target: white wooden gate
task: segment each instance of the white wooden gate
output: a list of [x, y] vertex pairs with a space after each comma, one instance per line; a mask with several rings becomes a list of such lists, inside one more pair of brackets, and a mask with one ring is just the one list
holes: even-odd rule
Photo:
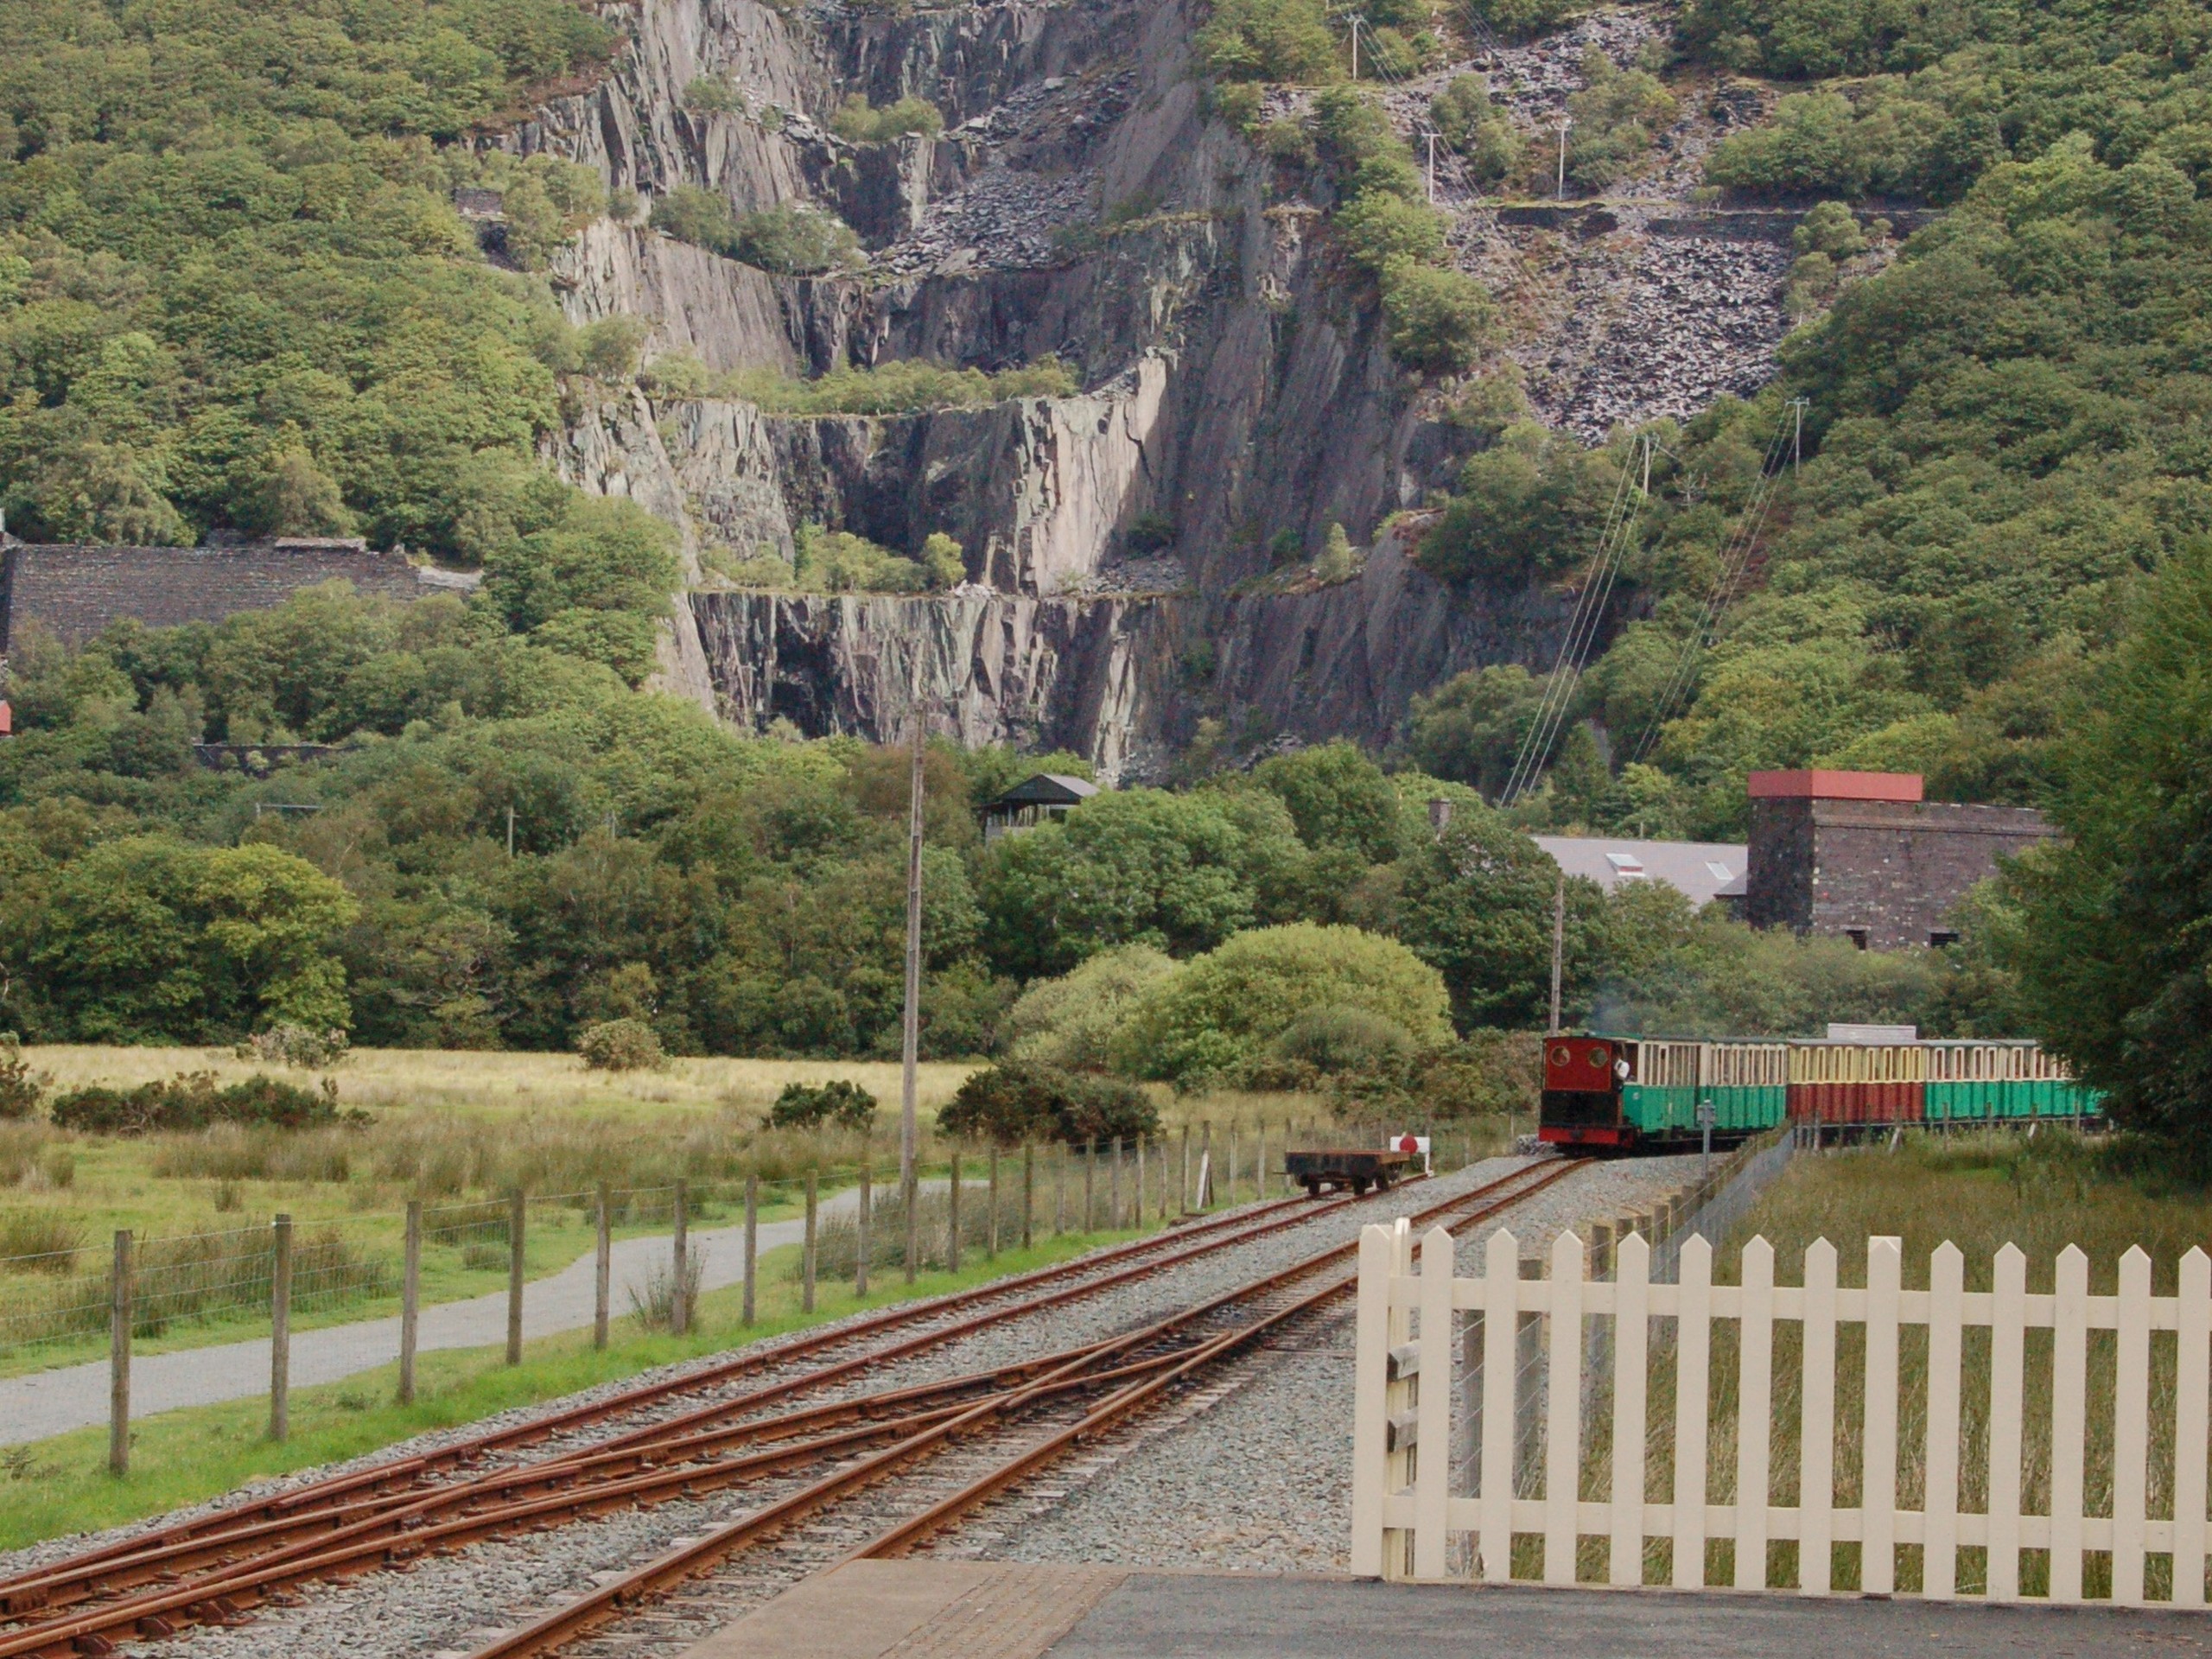
[[[1361, 1240], [1355, 1411], [1352, 1570], [1388, 1578], [1511, 1580], [1515, 1535], [1541, 1538], [1541, 1582], [1573, 1584], [1581, 1539], [1605, 1539], [1607, 1582], [1643, 1585], [1646, 1539], [1671, 1539], [1674, 1588], [1705, 1588], [1708, 1538], [1735, 1541], [1733, 1588], [1767, 1588], [1770, 1540], [1798, 1541], [1800, 1593], [1829, 1593], [1833, 1543], [1862, 1545], [1861, 1591], [1895, 1593], [1897, 1544], [1924, 1545], [1922, 1595], [1957, 1596], [1959, 1547], [1986, 1547], [1987, 1600], [2020, 1599], [2022, 1550], [2047, 1550], [2050, 1600], [2082, 1602], [2085, 1552], [2108, 1552], [2112, 1600], [2144, 1605], [2147, 1556], [2171, 1554], [2173, 1605], [2205, 1605], [2209, 1355], [2212, 1355], [2212, 1258], [2194, 1249], [2180, 1262], [2177, 1296], [2152, 1295], [2150, 1257], [2132, 1248], [2120, 1263], [2116, 1295], [2090, 1295], [2088, 1256], [2072, 1246], [2057, 1257], [2052, 1294], [2028, 1294], [2025, 1255], [2009, 1244], [1995, 1255], [1990, 1291], [1964, 1290], [1964, 1255], [1948, 1242], [1932, 1254], [1927, 1290], [1902, 1290], [1899, 1240], [1869, 1238], [1866, 1288], [1839, 1287], [1835, 1247], [1822, 1240], [1806, 1251], [1801, 1287], [1777, 1286], [1772, 1247], [1758, 1238], [1743, 1249], [1738, 1285], [1713, 1284], [1711, 1245], [1694, 1236], [1681, 1249], [1679, 1283], [1650, 1282], [1649, 1245], [1636, 1236], [1619, 1245], [1611, 1282], [1586, 1279], [1583, 1243], [1571, 1233], [1554, 1241], [1547, 1279], [1523, 1278], [1517, 1241], [1503, 1231], [1487, 1240], [1481, 1277], [1455, 1277], [1452, 1239], [1440, 1228], [1424, 1238], [1418, 1268], [1407, 1223], [1365, 1228]], [[1712, 1338], [1715, 1321], [1738, 1322], [1736, 1493], [1770, 1499], [1773, 1343], [1780, 1322], [1802, 1323], [1800, 1503], [1707, 1502]], [[1925, 1503], [1920, 1510], [1898, 1508], [1900, 1332], [1926, 1326]], [[1989, 1329], [1986, 1506], [1961, 1508], [1961, 1343], [1972, 1326]], [[1861, 1503], [1835, 1503], [1838, 1328], [1864, 1325]], [[1675, 1494], [1657, 1503], [1647, 1496], [1647, 1378], [1655, 1319], [1673, 1346]], [[1610, 1499], [1585, 1500], [1585, 1355], [1610, 1353], [1611, 1379]], [[1543, 1445], [1516, 1459], [1516, 1338], [1527, 1314], [1544, 1319]], [[2150, 1516], [2153, 1332], [2176, 1332], [2171, 1394], [2159, 1388], [2157, 1421], [2171, 1427], [2172, 1461], [2161, 1469], [2171, 1518]], [[2023, 1434], [2030, 1407], [2049, 1427], [2049, 1507], [2040, 1514], [2022, 1510]], [[2088, 1411], [2090, 1332], [2113, 1332], [2110, 1413]], [[2084, 1513], [2084, 1469], [2093, 1438], [2113, 1459], [2109, 1514]], [[2027, 1332], [2051, 1331], [2049, 1391], [2028, 1399]], [[1452, 1491], [1453, 1449], [1472, 1436], [1474, 1491]], [[1460, 1339], [1457, 1315], [1482, 1315], [1480, 1342]], [[1612, 1321], [1611, 1344], [1586, 1343], [1588, 1320]], [[1543, 1497], [1516, 1497], [1516, 1482], [1535, 1475], [1541, 1469]], [[1480, 1395], [1461, 1401], [1460, 1376], [1480, 1370]]]

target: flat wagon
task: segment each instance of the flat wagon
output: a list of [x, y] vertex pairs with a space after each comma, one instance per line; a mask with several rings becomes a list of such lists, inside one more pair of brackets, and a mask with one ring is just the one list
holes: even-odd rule
[[1416, 1154], [1395, 1149], [1331, 1148], [1287, 1151], [1284, 1166], [1289, 1179], [1302, 1184], [1309, 1196], [1318, 1196], [1324, 1191], [1350, 1190], [1363, 1196], [1371, 1189], [1386, 1191], [1392, 1183], [1412, 1172]]

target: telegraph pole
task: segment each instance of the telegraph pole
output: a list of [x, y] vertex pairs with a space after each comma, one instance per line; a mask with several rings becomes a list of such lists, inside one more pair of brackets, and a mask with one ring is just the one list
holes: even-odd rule
[[1359, 31], [1365, 20], [1362, 15], [1354, 15], [1349, 19], [1351, 32], [1351, 77], [1356, 82], [1359, 77]]
[[1436, 197], [1436, 148], [1440, 136], [1434, 130], [1424, 130], [1421, 136], [1427, 143], [1427, 188], [1428, 202], [1433, 206]]
[[918, 1141], [917, 1116], [917, 1078], [922, 930], [921, 881], [924, 825], [925, 753], [918, 643], [911, 702], [911, 780], [902, 1054], [900, 1170], [906, 1228], [905, 1277], [912, 1284], [918, 1271], [918, 1227], [916, 1167]]
[[1792, 455], [1792, 470], [1795, 474], [1802, 467], [1802, 419], [1808, 400], [1801, 397], [1792, 399], [1789, 405], [1793, 411], [1794, 422]]
[[1564, 933], [1564, 870], [1559, 875], [1556, 887], [1552, 948], [1548, 1033], [1555, 1035], [1560, 1032], [1561, 994]]
[[1559, 127], [1557, 188], [1557, 199], [1563, 200], [1565, 197], [1565, 174], [1568, 132], [1571, 126], [1571, 118], [1562, 111]]

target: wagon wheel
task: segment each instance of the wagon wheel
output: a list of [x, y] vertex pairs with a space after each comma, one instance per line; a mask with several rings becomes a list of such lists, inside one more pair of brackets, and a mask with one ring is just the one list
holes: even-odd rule
[[1355, 1196], [1364, 1197], [1369, 1191], [1370, 1182], [1366, 1177], [1353, 1177], [1351, 1183]]

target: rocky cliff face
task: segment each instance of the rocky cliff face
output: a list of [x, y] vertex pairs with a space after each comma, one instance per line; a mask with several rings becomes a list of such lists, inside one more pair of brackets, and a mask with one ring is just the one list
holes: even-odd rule
[[[555, 279], [575, 320], [629, 313], [652, 324], [648, 355], [802, 374], [913, 357], [992, 370], [1055, 355], [1081, 380], [1079, 395], [887, 418], [781, 416], [732, 399], [654, 403], [634, 391], [582, 411], [552, 449], [556, 465], [586, 487], [632, 496], [682, 529], [690, 582], [669, 647], [668, 677], [737, 722], [890, 736], [920, 696], [929, 720], [969, 741], [1051, 744], [1091, 753], [1106, 776], [1154, 774], [1200, 717], [1215, 716], [1242, 739], [1395, 736], [1410, 696], [1462, 668], [1503, 659], [1548, 664], [1562, 606], [1554, 595], [1448, 592], [1413, 569], [1385, 519], [1448, 483], [1467, 441], [1388, 356], [1376, 324], [1334, 279], [1317, 208], [1276, 198], [1273, 165], [1202, 107], [1188, 45], [1202, 1], [1068, 0], [885, 14], [742, 0], [644, 0], [624, 14], [634, 46], [603, 85], [544, 109], [512, 142], [561, 150], [645, 196], [686, 181], [717, 189], [740, 211], [797, 200], [834, 207], [864, 238], [869, 263], [850, 276], [777, 277], [630, 224], [595, 224], [563, 255]], [[1544, 416], [1583, 435], [1758, 385], [1780, 327], [1778, 245], [1683, 207], [1713, 110], [1691, 101], [1656, 184], [1548, 223], [1503, 213], [1445, 175], [1461, 264], [1485, 273], [1519, 319], [1514, 349]], [[722, 555], [791, 556], [795, 527], [810, 520], [907, 550], [939, 529], [963, 543], [969, 580], [947, 595], [899, 599], [715, 591]], [[1575, 85], [1583, 51], [1631, 54], [1652, 23], [1631, 10], [1487, 64], [1494, 87], [1535, 124]], [[1250, 593], [1287, 541], [1318, 553], [1332, 523], [1374, 549], [1359, 579], [1317, 591]], [[943, 135], [855, 148], [828, 130], [831, 111], [855, 92], [879, 105], [920, 96], [943, 112]], [[701, 114], [684, 93], [709, 74], [741, 92], [746, 111]], [[1424, 82], [1386, 99], [1408, 130], [1433, 89]]]

